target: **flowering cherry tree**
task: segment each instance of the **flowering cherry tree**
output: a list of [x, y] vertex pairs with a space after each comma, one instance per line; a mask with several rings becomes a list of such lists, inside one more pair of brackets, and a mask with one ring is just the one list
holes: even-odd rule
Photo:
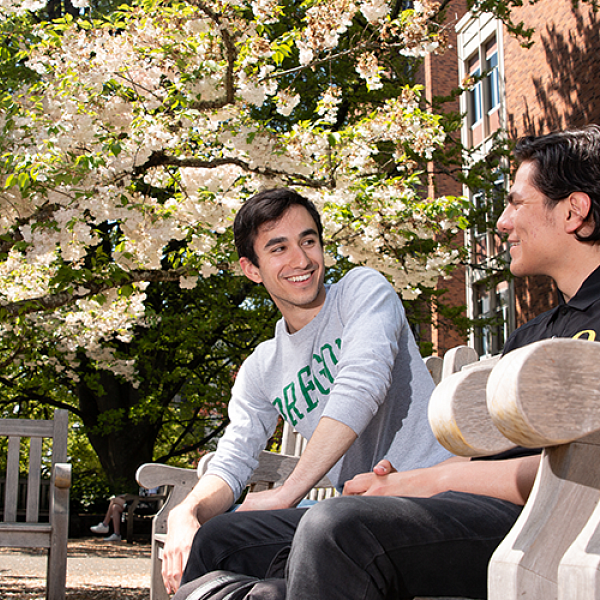
[[[53, 23], [41, 22], [22, 32], [22, 60], [33, 76], [4, 93], [1, 106], [2, 141], [0, 231], [3, 237], [0, 294], [4, 322], [15, 328], [13, 317], [21, 315], [20, 321], [66, 333], [61, 338], [65, 353], [85, 348], [125, 376], [133, 376], [132, 365], [119, 365], [100, 349], [105, 333], [128, 339], [132, 325], [144, 318], [144, 290], [149, 281], [178, 279], [182, 288], [192, 288], [199, 278], [234, 265], [230, 232], [233, 216], [245, 198], [264, 187], [293, 186], [312, 199], [323, 211], [330, 259], [346, 255], [352, 262], [370, 265], [388, 275], [404, 298], [413, 298], [420, 285], [431, 285], [457, 258], [437, 234], [453, 227], [462, 207], [454, 198], [421, 198], [416, 157], [427, 159], [445, 137], [438, 118], [421, 108], [419, 88], [403, 87], [393, 71], [393, 60], [402, 55], [415, 56], [440, 48], [441, 35], [428, 18], [435, 7], [415, 1], [413, 9], [402, 11], [386, 0], [328, 0], [309, 3], [231, 0], [183, 2], [141, 2], [102, 19], [67, 19]], [[353, 86], [364, 85], [363, 101], [352, 105], [352, 114], [340, 115], [348, 92], [331, 72], [342, 58], [344, 67], [354, 66]], [[4, 13], [16, 19], [43, 6], [42, 2], [9, 0], [2, 4]], [[318, 78], [314, 97], [303, 100], [299, 92], [309, 77]]]
[[[423, 197], [422, 167], [446, 137], [439, 117], [424, 109], [419, 86], [407, 85], [405, 75], [417, 57], [443, 50], [444, 34], [433, 18], [439, 5], [429, 0], [406, 3], [399, 0], [185, 0], [139, 0], [106, 16], [95, 15], [84, 0], [70, 2], [81, 14], [52, 21], [43, 20], [44, 0], [0, 0], [3, 84], [0, 99], [0, 326], [3, 367], [20, 369], [49, 368], [78, 386], [82, 363], [113, 374], [135, 389], [143, 379], [135, 358], [118, 351], [157, 316], [149, 310], [148, 286], [175, 281], [184, 295], [212, 275], [236, 271], [231, 231], [232, 220], [244, 199], [267, 187], [288, 186], [311, 198], [323, 214], [329, 265], [343, 257], [353, 263], [369, 265], [387, 275], [404, 298], [409, 300], [450, 270], [459, 257], [448, 241], [464, 222], [461, 199]], [[35, 351], [41, 340], [49, 350]]]

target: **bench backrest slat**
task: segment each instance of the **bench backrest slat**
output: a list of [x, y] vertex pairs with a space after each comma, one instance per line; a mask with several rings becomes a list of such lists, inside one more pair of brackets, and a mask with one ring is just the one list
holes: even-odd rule
[[23, 419], [0, 419], [0, 436], [7, 436], [32, 437], [53, 437], [55, 429], [54, 421], [47, 421]]
[[27, 490], [26, 517], [26, 522], [37, 522], [39, 518], [39, 504], [40, 492], [41, 472], [42, 438], [31, 438], [30, 446], [29, 469]]
[[5, 490], [4, 511], [4, 521], [12, 522], [16, 521], [19, 483], [19, 458], [21, 437], [15, 436], [11, 436], [8, 443], [7, 466]]
[[68, 454], [67, 452], [68, 412], [65, 410], [60, 410], [55, 412], [54, 420], [51, 422], [53, 426], [53, 431], [50, 437], [53, 437], [53, 464], [60, 462], [66, 462]]

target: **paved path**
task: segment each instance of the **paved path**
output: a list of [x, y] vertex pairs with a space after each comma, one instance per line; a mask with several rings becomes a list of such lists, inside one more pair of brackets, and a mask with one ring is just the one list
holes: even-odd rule
[[[150, 544], [105, 543], [97, 538], [69, 540], [67, 559], [67, 588], [95, 586], [134, 588], [150, 588]], [[0, 592], [4, 586], [14, 586], [36, 588], [45, 586], [47, 559], [46, 551], [34, 549], [11, 549], [1, 548], [0, 553]]]

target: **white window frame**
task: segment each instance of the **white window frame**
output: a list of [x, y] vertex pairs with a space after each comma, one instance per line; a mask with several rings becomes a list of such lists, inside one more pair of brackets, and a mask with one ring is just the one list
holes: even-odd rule
[[[506, 128], [506, 107], [503, 99], [505, 95], [503, 53], [503, 24], [490, 13], [483, 13], [475, 17], [468, 13], [456, 24], [457, 36], [457, 48], [459, 72], [459, 81], [464, 81], [470, 76], [469, 63], [475, 55], [479, 57], [480, 73], [488, 70], [488, 65], [486, 48], [493, 38], [496, 42], [497, 65], [488, 76], [478, 82], [482, 108], [483, 128], [481, 144], [484, 155], [489, 144], [489, 139], [496, 129], [490, 127], [489, 115], [497, 110], [499, 111], [499, 128]], [[460, 112], [465, 115], [461, 132], [462, 143], [469, 148], [481, 145], [473, 143], [473, 130], [481, 121], [475, 121], [471, 105], [473, 94], [478, 92], [474, 90], [467, 93], [463, 93], [460, 98]], [[496, 79], [498, 95], [497, 102], [493, 107], [488, 86], [489, 77]]]

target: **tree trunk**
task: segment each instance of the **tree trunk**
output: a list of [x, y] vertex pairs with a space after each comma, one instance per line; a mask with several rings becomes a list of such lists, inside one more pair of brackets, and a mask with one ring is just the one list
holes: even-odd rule
[[78, 386], [78, 395], [82, 419], [90, 442], [97, 454], [114, 493], [137, 492], [138, 486], [135, 481], [135, 472], [140, 465], [153, 460], [153, 449], [161, 424], [159, 417], [147, 415], [139, 419], [131, 419], [131, 410], [140, 400], [138, 391], [129, 384], [120, 380], [110, 373], [103, 371], [98, 373], [101, 393], [82, 382]]

